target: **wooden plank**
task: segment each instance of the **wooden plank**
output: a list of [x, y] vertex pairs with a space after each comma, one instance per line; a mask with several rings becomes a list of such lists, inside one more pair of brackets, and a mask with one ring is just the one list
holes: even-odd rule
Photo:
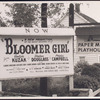
[[[41, 6], [41, 17], [42, 15], [41, 22], [42, 20], [41, 24], [41, 27], [46, 28], [47, 26], [47, 3], [43, 3]], [[48, 92], [47, 94], [47, 77], [42, 77], [44, 78], [40, 78], [40, 95], [45, 96], [47, 96]]]
[[69, 76], [69, 90], [73, 90], [74, 89], [74, 85], [73, 80], [74, 82], [73, 77], [73, 75]]
[[77, 27], [75, 31], [75, 32], [77, 36], [82, 35], [100, 35], [100, 26], [91, 26], [87, 27]]
[[94, 94], [92, 89], [90, 89], [89, 92], [89, 97], [94, 97]]
[[[2, 91], [2, 81], [0, 81], [0, 91], [1, 93]], [[3, 95], [0, 93], [0, 97], [1, 96]]]
[[74, 6], [71, 2], [69, 9], [69, 26], [72, 26], [73, 28], [74, 24]]
[[70, 91], [81, 91], [85, 92], [89, 91], [89, 89], [81, 88], [74, 88]]
[[100, 23], [75, 23], [74, 26], [86, 25], [100, 25]]
[[93, 92], [93, 94], [94, 96], [98, 94], [99, 92], [100, 94], [100, 87], [99, 89]]
[[1, 28], [0, 29], [0, 36], [10, 35], [11, 36], [74, 36], [75, 34], [75, 32], [73, 28], [72, 27], [68, 28], [29, 28], [15, 27], [16, 28], [6, 27], [7, 28], [3, 27]]

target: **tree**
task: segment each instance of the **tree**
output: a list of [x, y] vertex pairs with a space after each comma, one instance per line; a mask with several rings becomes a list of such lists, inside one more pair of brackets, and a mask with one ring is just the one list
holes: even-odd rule
[[[39, 27], [39, 26], [41, 22], [41, 4], [37, 4], [31, 3], [33, 4], [23, 3], [15, 3], [13, 4], [6, 4], [6, 6], [10, 8], [10, 12], [6, 12], [7, 15], [12, 17], [13, 20], [11, 21], [7, 21], [16, 27], [31, 27], [35, 26]], [[48, 3], [47, 17], [55, 23], [51, 24], [54, 25], [56, 22], [57, 21], [64, 15], [63, 9], [64, 11], [64, 4], [62, 3], [50, 3], [49, 5]], [[56, 18], [53, 17], [57, 16], [56, 17]]]
[[0, 19], [0, 27], [6, 27], [6, 23], [2, 21], [1, 17]]
[[62, 11], [64, 8], [64, 3], [51, 3], [49, 4], [48, 5], [48, 17], [52, 18], [54, 15], [58, 15], [57, 16], [61, 15]]
[[37, 23], [39, 19], [38, 18], [38, 17], [40, 13], [39, 9], [39, 5], [37, 4], [30, 4], [22, 3], [18, 4], [20, 3], [16, 3], [14, 4], [10, 5], [12, 4], [6, 4], [7, 7], [8, 5], [11, 9], [11, 10], [10, 14], [8, 11], [7, 14], [8, 16], [12, 16], [13, 18], [12, 24], [14, 24], [16, 28], [17, 27], [23, 27], [21, 26], [28, 27], [32, 27], [32, 24], [35, 24], [37, 27], [38, 23]]
[[59, 21], [59, 20], [63, 19], [61, 18], [65, 16], [63, 15], [65, 15], [67, 11], [66, 12], [64, 3], [52, 3], [48, 4], [48, 18], [50, 21], [50, 27], [56, 27], [56, 25]]

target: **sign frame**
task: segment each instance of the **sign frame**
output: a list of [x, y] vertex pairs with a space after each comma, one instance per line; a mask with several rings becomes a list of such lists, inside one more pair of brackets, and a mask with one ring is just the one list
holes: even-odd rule
[[[14, 37], [18, 36], [16, 37], [21, 36], [21, 37], [24, 36], [22, 37], [26, 36], [26, 37], [30, 36], [37, 37], [35, 36], [39, 37], [43, 37], [41, 36], [45, 37], [49, 37], [49, 36], [54, 38], [57, 37], [61, 38], [62, 37], [70, 37], [72, 42], [72, 47], [70, 48], [74, 48], [73, 45], [73, 38], [75, 33], [73, 29], [72, 28], [64, 29], [60, 29], [56, 28], [58, 29], [52, 28], [54, 29], [44, 28], [35, 28], [37, 29], [31, 28], [1, 28], [0, 31], [0, 38], [1, 36], [5, 37], [10, 36], [10, 37]], [[11, 77], [8, 78], [8, 77], [3, 78], [5, 77], [2, 78], [1, 74], [0, 76], [0, 80], [10, 79], [27, 78], [38, 77], [36, 76], [29, 76], [25, 75], [27, 76], [23, 75], [25, 76]], [[73, 58], [72, 59], [71, 63], [72, 61], [72, 70], [71, 74], [65, 74], [63, 75], [69, 76], [74, 74], [73, 61], [74, 61]], [[58, 76], [63, 74], [57, 74], [55, 75], [46, 75], [46, 77], [55, 76], [58, 75]], [[74, 53], [73, 54], [73, 50], [71, 51], [72, 53], [72, 57], [73, 57]], [[44, 75], [42, 76], [37, 76], [40, 77], [45, 77]]]

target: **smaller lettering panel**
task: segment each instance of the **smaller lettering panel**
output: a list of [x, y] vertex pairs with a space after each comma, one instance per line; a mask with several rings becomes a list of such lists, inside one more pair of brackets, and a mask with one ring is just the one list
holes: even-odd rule
[[100, 37], [95, 35], [90, 35], [92, 36], [87, 35], [85, 36], [78, 36], [77, 39], [77, 53], [84, 54], [92, 54], [90, 53], [95, 54], [96, 54], [100, 53]]

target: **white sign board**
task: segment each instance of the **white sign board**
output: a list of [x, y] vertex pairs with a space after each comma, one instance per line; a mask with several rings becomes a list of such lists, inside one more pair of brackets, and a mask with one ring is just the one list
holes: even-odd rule
[[21, 36], [23, 35], [0, 35], [0, 43], [1, 47], [0, 52], [0, 79], [17, 78], [22, 78], [41, 77], [47, 77], [55, 75], [72, 75], [74, 74], [73, 67], [73, 36], [43, 36], [37, 35], [39, 36], [32, 35], [24, 36], [26, 35]]

